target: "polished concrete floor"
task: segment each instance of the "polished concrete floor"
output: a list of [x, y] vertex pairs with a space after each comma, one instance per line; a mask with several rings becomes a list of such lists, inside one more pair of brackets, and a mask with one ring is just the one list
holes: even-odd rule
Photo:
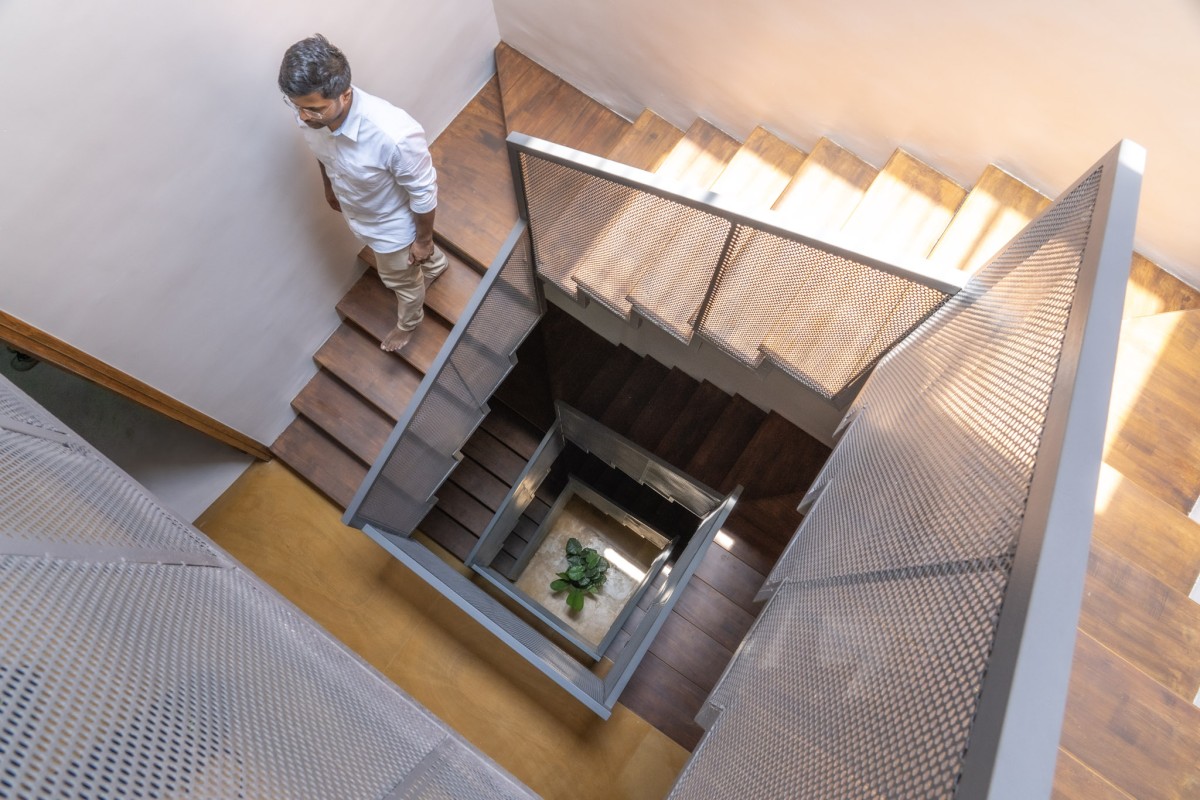
[[688, 757], [687, 751], [619, 704], [608, 722], [596, 717], [357, 530], [342, 526], [338, 509], [277, 461], [253, 465], [196, 523], [206, 534], [474, 744], [544, 797], [578, 800], [664, 797]]

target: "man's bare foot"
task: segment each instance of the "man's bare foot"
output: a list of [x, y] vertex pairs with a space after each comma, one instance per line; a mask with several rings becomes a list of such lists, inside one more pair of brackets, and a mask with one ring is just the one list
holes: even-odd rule
[[380, 346], [382, 350], [390, 352], [397, 352], [407, 345], [411, 340], [413, 335], [413, 331], [404, 331], [394, 327], [387, 335], [382, 342]]

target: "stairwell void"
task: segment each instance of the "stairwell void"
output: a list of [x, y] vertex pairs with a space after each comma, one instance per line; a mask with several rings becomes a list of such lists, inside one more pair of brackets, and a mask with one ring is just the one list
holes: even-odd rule
[[[816, 796], [939, 794], [986, 795], [992, 786], [1048, 787], [1071, 652], [1057, 645], [1074, 626], [1073, 604], [1081, 579], [1090, 509], [1102, 422], [1116, 339], [1115, 314], [1129, 259], [1140, 158], [1135, 147], [1119, 147], [1055, 202], [972, 279], [943, 278], [935, 268], [889, 264], [832, 243], [757, 221], [645, 174], [515, 134], [509, 144], [523, 218], [477, 294], [479, 313], [464, 315], [420, 395], [346, 517], [601, 716], [615, 700], [626, 661], [601, 676], [411, 534], [460, 456], [456, 451], [487, 414], [486, 399], [500, 385], [519, 343], [546, 309], [543, 290], [556, 306], [597, 307], [629, 326], [652, 327], [686, 347], [715, 347], [753, 371], [769, 360], [804, 389], [841, 405], [867, 384], [843, 425], [842, 440], [804, 502], [810, 513], [759, 596], [769, 602], [699, 718], [708, 730], [674, 792], [682, 798], [757, 785], [765, 795], [780, 777]], [[479, 574], [492, 569], [508, 524], [469, 558]], [[727, 514], [738, 498], [735, 491], [712, 514]], [[661, 591], [654, 607], [671, 604], [673, 592]], [[1042, 748], [1035, 730], [1056, 732]], [[525, 477], [547, 468], [534, 458]], [[506, 332], [488, 327], [503, 316]]]

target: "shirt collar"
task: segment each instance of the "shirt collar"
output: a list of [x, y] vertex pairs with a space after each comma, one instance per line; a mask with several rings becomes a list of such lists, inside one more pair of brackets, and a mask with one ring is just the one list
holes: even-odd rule
[[352, 96], [350, 108], [346, 118], [336, 131], [330, 131], [335, 136], [345, 136], [352, 141], [358, 141], [362, 119], [362, 103], [363, 93], [357, 88], [352, 85]]

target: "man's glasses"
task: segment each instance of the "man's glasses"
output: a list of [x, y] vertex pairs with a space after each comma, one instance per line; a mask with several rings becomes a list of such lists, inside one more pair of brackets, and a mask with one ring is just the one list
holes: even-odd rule
[[315, 121], [323, 121], [333, 108], [328, 108], [322, 111], [318, 111], [308, 108], [298, 106], [286, 95], [281, 95], [282, 102], [295, 112]]

